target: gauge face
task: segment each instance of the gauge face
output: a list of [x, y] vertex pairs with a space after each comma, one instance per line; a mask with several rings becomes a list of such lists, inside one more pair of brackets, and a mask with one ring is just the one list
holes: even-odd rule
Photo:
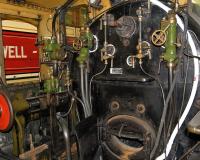
[[114, 55], [116, 51], [116, 49], [114, 45], [110, 44], [108, 44], [106, 48], [108, 56], [109, 55], [110, 56], [114, 56]]
[[128, 38], [132, 37], [132, 36], [136, 31], [136, 23], [134, 18], [130, 16], [123, 16], [117, 20], [117, 26], [116, 31], [119, 36], [124, 38]]

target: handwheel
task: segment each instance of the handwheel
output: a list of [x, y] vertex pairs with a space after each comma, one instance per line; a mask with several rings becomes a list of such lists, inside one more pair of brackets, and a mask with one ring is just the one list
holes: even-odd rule
[[79, 39], [78, 38], [74, 40], [73, 44], [73, 48], [78, 51], [83, 47], [83, 42]]
[[4, 92], [0, 91], [0, 132], [6, 132], [10, 130], [13, 124], [13, 109], [10, 101], [6, 94]]
[[167, 39], [165, 31], [161, 30], [156, 30], [152, 35], [152, 43], [157, 46], [162, 46], [166, 41], [166, 37]]

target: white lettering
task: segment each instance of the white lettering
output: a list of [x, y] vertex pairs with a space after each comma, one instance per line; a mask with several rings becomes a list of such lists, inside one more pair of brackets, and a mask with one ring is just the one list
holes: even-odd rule
[[20, 59], [22, 57], [18, 54], [19, 52], [18, 47], [16, 45], [15, 48], [16, 59]]
[[4, 57], [6, 60], [8, 53], [8, 46], [4, 46]]
[[16, 58], [15, 57], [15, 46], [9, 46], [9, 54], [8, 54], [10, 59]]
[[27, 54], [26, 56], [24, 52], [24, 47], [22, 46], [4, 46], [4, 58], [7, 59], [7, 58], [12, 59], [16, 59], [14, 58], [19, 59], [25, 59], [27, 58]]
[[24, 48], [25, 47], [21, 46], [21, 57], [25, 59], [27, 58], [27, 54], [26, 56], [24, 52]]

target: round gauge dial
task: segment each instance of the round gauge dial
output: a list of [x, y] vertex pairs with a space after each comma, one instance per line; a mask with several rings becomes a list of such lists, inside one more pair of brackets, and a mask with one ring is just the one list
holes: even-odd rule
[[107, 53], [109, 56], [114, 56], [114, 55], [116, 51], [116, 49], [114, 45], [110, 44], [109, 43], [106, 47]]
[[134, 18], [130, 16], [123, 16], [117, 20], [117, 25], [116, 32], [119, 36], [124, 38], [128, 38], [132, 37], [132, 36], [136, 31], [136, 23]]

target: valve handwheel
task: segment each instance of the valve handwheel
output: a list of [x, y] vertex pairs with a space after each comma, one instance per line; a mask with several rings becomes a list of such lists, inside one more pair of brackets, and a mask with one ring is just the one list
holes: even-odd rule
[[1, 91], [0, 94], [0, 132], [5, 132], [10, 130], [13, 124], [13, 111], [11, 103], [9, 99], [4, 92]]
[[74, 40], [73, 44], [73, 48], [78, 51], [83, 47], [83, 43], [82, 40], [81, 40], [77, 38], [77, 39]]
[[152, 41], [154, 45], [158, 46], [162, 46], [166, 41], [166, 35], [165, 31], [161, 30], [156, 30], [152, 35]]

